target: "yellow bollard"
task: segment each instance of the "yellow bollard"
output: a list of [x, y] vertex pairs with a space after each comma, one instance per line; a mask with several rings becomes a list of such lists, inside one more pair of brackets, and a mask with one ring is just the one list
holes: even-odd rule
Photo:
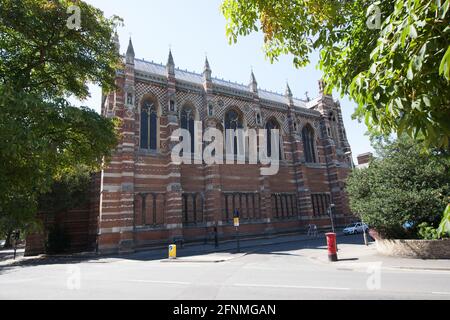
[[173, 244], [171, 245], [169, 245], [169, 259], [176, 259], [177, 257], [176, 253], [177, 249], [177, 246]]

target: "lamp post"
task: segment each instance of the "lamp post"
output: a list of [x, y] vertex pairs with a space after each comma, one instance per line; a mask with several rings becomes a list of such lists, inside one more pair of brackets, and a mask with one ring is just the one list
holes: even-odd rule
[[363, 232], [364, 242], [367, 247], [368, 245], [368, 241], [366, 231], [365, 225], [363, 221], [362, 222], [363, 228]]
[[332, 232], [335, 233], [334, 221], [333, 210], [332, 210], [335, 206], [335, 204], [330, 204], [328, 211], [329, 210], [330, 221], [331, 219]]
[[[367, 247], [368, 245], [368, 241], [366, 231], [365, 225], [362, 218], [361, 219], [362, 226], [363, 232], [364, 243]], [[352, 156], [352, 152], [350, 151], [349, 151], [345, 153], [350, 159], [351, 166], [352, 170], [355, 170], [355, 167]]]

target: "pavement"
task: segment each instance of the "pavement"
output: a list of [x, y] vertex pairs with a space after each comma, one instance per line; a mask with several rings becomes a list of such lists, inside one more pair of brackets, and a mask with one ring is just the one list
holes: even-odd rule
[[[362, 235], [348, 236], [338, 233], [338, 262], [330, 262], [328, 259], [325, 235], [321, 233], [314, 237], [301, 234], [293, 234], [268, 238], [245, 239], [240, 241], [240, 252], [237, 252], [237, 243], [233, 240], [222, 242], [217, 248], [212, 244], [192, 244], [177, 248], [177, 259], [168, 259], [168, 249], [147, 250], [129, 254], [118, 255], [100, 256], [90, 252], [71, 255], [24, 257], [24, 248], [17, 250], [16, 260], [13, 260], [13, 249], [0, 250], [0, 266], [44, 263], [59, 261], [66, 262], [104, 259], [114, 261], [122, 259], [141, 260], [149, 261], [158, 260], [175, 263], [179, 262], [218, 263], [242, 257], [257, 251], [261, 248], [285, 244], [303, 244], [302, 255], [308, 258], [311, 262], [329, 265], [339, 268], [367, 268], [367, 264], [382, 263], [381, 267], [385, 269], [424, 270], [435, 270], [450, 271], [450, 260], [446, 259], [439, 260], [392, 257], [382, 255], [377, 253], [375, 242], [370, 241], [368, 246], [362, 245]], [[351, 240], [349, 244], [347, 240]]]
[[[144, 250], [129, 254], [101, 256], [91, 252], [82, 253], [71, 255], [57, 255], [51, 256], [41, 255], [34, 257], [23, 257], [24, 250], [18, 250], [17, 260], [12, 260], [11, 250], [0, 250], [0, 266], [40, 263], [44, 263], [57, 260], [64, 261], [71, 261], [106, 258], [109, 259], [131, 259], [154, 260], [159, 260], [167, 258], [168, 254], [168, 249], [155, 249], [151, 250]], [[217, 249], [212, 243], [202, 244], [187, 244], [182, 247], [177, 248], [177, 257], [176, 261], [183, 261], [194, 260], [198, 262], [221, 262], [229, 260], [231, 257], [242, 256], [242, 253], [234, 256], [229, 253], [235, 253], [237, 249], [237, 242], [233, 240], [227, 241], [221, 241]], [[240, 240], [240, 249], [244, 254], [253, 251], [257, 248], [269, 245], [281, 243], [301, 242], [325, 238], [325, 234], [319, 234], [317, 237], [295, 234], [281, 236], [268, 238], [257, 238]]]
[[202, 255], [189, 256], [185, 257], [180, 257], [173, 259], [164, 259], [160, 262], [167, 263], [181, 263], [185, 262], [194, 263], [217, 263], [229, 261], [233, 259], [241, 258], [248, 253], [240, 253], [222, 252], [217, 253], [209, 253]]
[[308, 257], [311, 261], [328, 265], [332, 265], [337, 268], [342, 268], [342, 267], [358, 269], [359, 268], [366, 268], [371, 265], [379, 263], [381, 268], [386, 270], [390, 269], [407, 270], [418, 270], [441, 271], [450, 271], [450, 260], [446, 259], [422, 259], [406, 258], [385, 256], [378, 253], [374, 242], [370, 242], [368, 246], [356, 244], [350, 244], [346, 243], [338, 245], [338, 262], [330, 262], [327, 255], [325, 253], [326, 247], [311, 249], [306, 249], [302, 250], [303, 254]]
[[207, 300], [271, 300], [350, 299], [354, 300], [369, 299], [378, 300], [403, 299], [450, 300], [450, 260], [428, 260], [391, 258], [378, 255], [373, 244], [367, 247], [363, 244], [362, 235], [348, 236], [338, 236], [339, 261], [334, 263], [328, 262], [325, 237], [321, 234], [317, 239], [299, 235], [291, 235], [269, 239], [241, 241], [241, 253], [236, 253], [236, 242], [222, 243], [217, 252], [212, 244], [187, 246], [178, 249], [178, 260], [167, 260], [167, 250], [157, 250], [117, 256], [102, 256], [88, 255], [28, 258], [20, 258], [16, 262], [4, 261], [0, 263], [0, 299], [41, 299], [48, 300], [81, 299], [94, 300], [98, 299]]
[[[0, 249], [0, 264], [1, 266], [2, 262], [12, 263], [13, 262], [14, 254], [14, 249], [4, 249]], [[23, 248], [17, 248], [16, 253], [16, 259], [22, 259], [24, 256], [25, 249]]]

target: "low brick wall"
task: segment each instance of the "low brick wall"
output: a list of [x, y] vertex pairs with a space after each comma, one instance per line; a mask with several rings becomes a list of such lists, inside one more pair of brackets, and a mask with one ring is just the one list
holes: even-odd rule
[[378, 252], [384, 255], [426, 259], [450, 259], [450, 239], [442, 240], [395, 240], [377, 239], [376, 244]]

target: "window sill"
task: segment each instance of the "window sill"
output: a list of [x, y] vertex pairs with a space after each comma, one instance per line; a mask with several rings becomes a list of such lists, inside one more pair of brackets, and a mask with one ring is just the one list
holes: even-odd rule
[[153, 156], [161, 156], [160, 152], [157, 150], [140, 149], [138, 151], [138, 155]]

